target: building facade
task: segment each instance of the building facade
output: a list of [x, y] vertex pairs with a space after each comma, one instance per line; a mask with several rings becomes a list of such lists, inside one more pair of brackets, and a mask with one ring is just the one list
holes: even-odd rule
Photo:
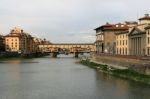
[[107, 23], [106, 25], [103, 25], [95, 29], [96, 31], [96, 41], [95, 43], [96, 47], [96, 51], [99, 53], [113, 53], [121, 55], [139, 55], [145, 56], [143, 55], [150, 56], [150, 18], [149, 14], [145, 14], [145, 16], [141, 18], [137, 19], [140, 21], [138, 22], [133, 21], [131, 22], [129, 21], [128, 23], [127, 21], [123, 24], [111, 24]]
[[117, 33], [116, 34], [116, 54], [125, 55], [129, 55], [129, 51], [128, 42], [129, 44], [128, 39], [129, 39], [128, 36], [128, 30], [123, 32]]
[[145, 51], [146, 41], [146, 34], [145, 29], [143, 29], [138, 26], [134, 27], [132, 27], [134, 28], [130, 31], [128, 37], [130, 38], [128, 39], [129, 43], [128, 45], [129, 47], [130, 55], [145, 55]]
[[33, 45], [32, 46], [33, 41], [32, 36], [27, 33], [25, 33], [22, 29], [18, 28], [15, 27], [15, 28], [11, 30], [9, 34], [5, 36], [5, 50], [8, 52], [15, 52], [25, 54], [32, 53], [33, 51], [32, 47]]
[[148, 26], [144, 29], [146, 29], [146, 55], [150, 56], [150, 26]]
[[[129, 28], [127, 32], [121, 32], [117, 34], [116, 35], [116, 42], [118, 42], [118, 46], [116, 46], [116, 50], [117, 50], [116, 54], [125, 55], [140, 55], [138, 56], [142, 55], [142, 56], [146, 55], [150, 55], [150, 18], [148, 14], [145, 14], [145, 16], [139, 19], [139, 23], [137, 25], [133, 25]], [[125, 38], [122, 37], [124, 36]], [[125, 41], [125, 45], [124, 43]], [[127, 53], [126, 51], [127, 49]]]
[[116, 24], [112, 24], [106, 23], [106, 24], [99, 27], [95, 29], [96, 33], [96, 43], [95, 41], [96, 48], [96, 52], [99, 53], [111, 53], [115, 54], [116, 52], [116, 37], [115, 33], [116, 33], [128, 30], [128, 26], [125, 24], [120, 24], [122, 23]]
[[5, 50], [5, 39], [3, 35], [0, 35], [0, 52], [4, 52]]

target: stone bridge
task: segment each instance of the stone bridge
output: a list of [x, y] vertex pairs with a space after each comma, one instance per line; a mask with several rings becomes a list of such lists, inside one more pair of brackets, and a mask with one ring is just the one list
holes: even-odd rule
[[55, 44], [51, 44], [39, 45], [39, 50], [44, 53], [52, 53], [53, 57], [57, 57], [58, 54], [70, 54], [70, 53], [74, 54], [75, 57], [78, 57], [79, 54], [86, 53], [95, 52], [96, 49], [94, 43], [82, 43], [78, 44], [74, 43], [63, 43], [65, 44], [61, 43], [57, 44], [59, 43]]

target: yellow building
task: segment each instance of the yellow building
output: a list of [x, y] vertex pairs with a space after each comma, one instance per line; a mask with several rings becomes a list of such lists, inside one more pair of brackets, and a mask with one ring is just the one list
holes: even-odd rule
[[25, 54], [32, 53], [32, 36], [27, 33], [25, 33], [22, 29], [18, 28], [15, 27], [15, 28], [11, 30], [11, 32], [7, 35], [5, 37], [5, 50], [8, 52], [15, 52]]
[[139, 18], [139, 22], [138, 23], [134, 21], [128, 22], [127, 21], [123, 24], [119, 23], [120, 24], [110, 24], [108, 23], [99, 27], [95, 29], [96, 31], [96, 41], [95, 43], [96, 47], [96, 51], [99, 53], [113, 53], [121, 55], [145, 55], [150, 56], [150, 18], [149, 14], [145, 14], [145, 16], [141, 18]]
[[146, 55], [149, 56], [150, 56], [150, 26], [146, 26], [148, 27], [145, 27], [146, 31], [146, 49], [145, 47], [146, 51]]
[[148, 14], [145, 14], [145, 16], [139, 19], [139, 23], [136, 25], [131, 26], [128, 30], [129, 31], [117, 33], [116, 36], [116, 40], [117, 44], [116, 49], [117, 50], [116, 54], [125, 55], [150, 55], [150, 25], [149, 27], [150, 23], [150, 18]]
[[117, 33], [116, 34], [116, 54], [124, 55], [128, 55], [129, 53], [128, 40], [128, 32], [129, 34], [128, 30], [123, 32]]
[[138, 23], [134, 21], [125, 21], [125, 23], [128, 27], [128, 30], [119, 32], [116, 33], [116, 54], [123, 55], [129, 55], [129, 35], [128, 37], [129, 33], [133, 27], [137, 26]]

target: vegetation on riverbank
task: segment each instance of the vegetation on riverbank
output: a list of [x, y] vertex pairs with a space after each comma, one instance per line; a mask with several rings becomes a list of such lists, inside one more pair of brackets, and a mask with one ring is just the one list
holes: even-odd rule
[[84, 60], [81, 60], [81, 62], [82, 64], [92, 68], [96, 69], [100, 71], [114, 75], [120, 77], [136, 81], [143, 83], [150, 84], [150, 76], [148, 75], [140, 74], [132, 70], [128, 69], [118, 69], [105, 65], [99, 64], [92, 62], [88, 59]]

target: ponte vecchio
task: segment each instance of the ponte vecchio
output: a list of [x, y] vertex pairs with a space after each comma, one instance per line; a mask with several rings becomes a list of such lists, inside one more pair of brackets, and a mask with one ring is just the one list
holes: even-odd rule
[[74, 54], [74, 57], [78, 57], [79, 54], [94, 52], [96, 49], [94, 43], [51, 43], [53, 44], [49, 44], [39, 45], [39, 47], [40, 51], [44, 53], [52, 53], [53, 58], [54, 57], [57, 57], [58, 54]]

